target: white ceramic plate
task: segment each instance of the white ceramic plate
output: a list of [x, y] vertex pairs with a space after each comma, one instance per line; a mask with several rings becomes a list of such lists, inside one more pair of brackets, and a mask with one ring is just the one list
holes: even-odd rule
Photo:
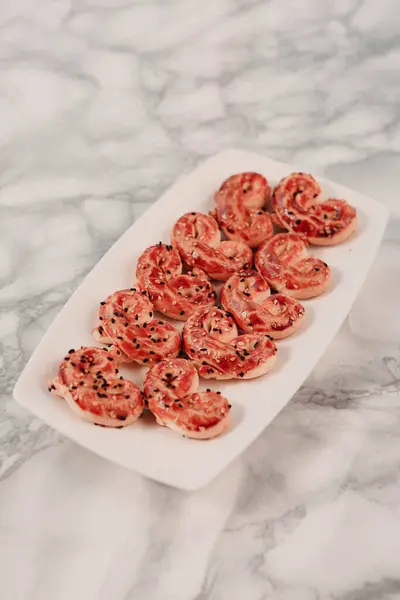
[[[63, 308], [47, 332], [22, 373], [14, 389], [15, 399], [58, 431], [85, 447], [108, 459], [158, 481], [187, 490], [194, 490], [206, 484], [251, 443], [289, 401], [322, 355], [348, 313], [365, 278], [381, 240], [387, 220], [387, 211], [381, 204], [354, 191], [328, 181], [321, 181], [324, 195], [346, 198], [358, 210], [358, 232], [352, 239], [340, 246], [323, 249], [310, 248], [311, 252], [326, 260], [333, 270], [333, 286], [322, 296], [305, 302], [307, 319], [301, 332], [286, 340], [278, 342], [278, 358], [275, 370], [264, 377], [250, 381], [218, 382], [203, 381], [201, 388], [219, 389], [232, 403], [232, 423], [227, 433], [211, 441], [189, 440], [155, 424], [151, 416], [143, 417], [135, 425], [118, 430], [97, 427], [78, 418], [69, 408], [66, 402], [49, 394], [46, 385], [46, 377], [56, 373], [59, 361], [70, 347], [93, 344], [90, 332], [96, 322], [99, 302], [115, 290], [127, 287], [135, 280], [136, 259], [146, 247], [161, 240], [169, 243], [171, 227], [179, 216], [189, 210], [207, 211], [213, 207], [213, 193], [225, 178], [234, 173], [249, 170], [262, 172], [273, 184], [296, 168], [255, 154], [234, 150], [227, 150], [213, 157], [174, 185], [131, 226], [95, 267]], [[137, 384], [142, 385], [145, 369], [132, 367], [126, 372]]]

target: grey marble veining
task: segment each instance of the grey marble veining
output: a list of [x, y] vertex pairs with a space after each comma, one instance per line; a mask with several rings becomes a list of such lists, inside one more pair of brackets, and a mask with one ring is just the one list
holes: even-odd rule
[[[0, 348], [0, 595], [3, 600], [268, 600], [400, 600], [400, 312], [400, 210], [398, 200], [400, 161], [400, 12], [397, 0], [216, 0], [210, 3], [193, 0], [18, 0], [0, 3]], [[49, 323], [89, 270], [119, 236], [171, 182], [207, 156], [229, 146], [252, 149], [327, 176], [381, 199], [391, 210], [391, 219], [378, 257], [346, 323], [302, 389], [251, 448], [208, 487], [191, 495], [167, 488], [108, 463], [64, 439], [14, 403], [10, 395], [16, 379]]]

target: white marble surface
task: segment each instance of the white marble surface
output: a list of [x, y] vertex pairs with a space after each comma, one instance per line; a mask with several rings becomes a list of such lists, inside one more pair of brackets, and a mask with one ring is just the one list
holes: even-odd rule
[[[215, 0], [211, 2], [146, 0], [4, 0], [0, 5], [0, 342], [1, 346], [0, 487], [0, 596], [2, 600], [400, 600], [400, 276], [400, 210], [398, 201], [400, 162], [400, 13], [398, 0]], [[190, 495], [160, 486], [102, 460], [61, 437], [15, 404], [11, 397], [14, 381], [49, 323], [88, 270], [123, 231], [170, 182], [205, 157], [229, 145], [253, 149], [325, 175], [377, 197], [391, 208], [392, 216], [380, 254], [347, 322], [304, 388], [244, 455], [207, 488]]]

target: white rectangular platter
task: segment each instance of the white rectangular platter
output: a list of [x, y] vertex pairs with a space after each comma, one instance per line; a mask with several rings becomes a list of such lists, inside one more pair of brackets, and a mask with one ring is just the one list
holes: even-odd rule
[[[146, 247], [161, 240], [169, 243], [171, 229], [174, 223], [184, 212], [195, 210], [206, 212], [213, 207], [213, 193], [225, 178], [235, 173], [249, 170], [263, 173], [273, 185], [296, 168], [259, 155], [237, 150], [226, 150], [213, 157], [177, 182], [130, 227], [95, 267], [65, 305], [41, 341], [15, 386], [14, 396], [17, 401], [64, 435], [101, 456], [150, 478], [182, 489], [193, 490], [202, 487], [210, 481], [251, 443], [289, 401], [306, 378], [329, 344], [348, 313], [365, 278], [383, 235], [388, 215], [384, 206], [372, 199], [332, 182], [321, 180], [324, 196], [344, 198], [358, 209], [358, 229], [356, 235], [341, 246], [323, 249], [310, 248], [311, 252], [330, 264], [333, 275], [333, 282], [329, 291], [322, 296], [305, 302], [307, 318], [301, 331], [288, 339], [277, 342], [278, 351], [276, 368], [264, 377], [250, 381], [218, 382], [203, 381], [201, 388], [219, 389], [232, 403], [232, 419], [230, 428], [224, 435], [209, 441], [190, 440], [157, 425], [152, 418], [144, 417], [132, 426], [117, 430], [98, 427], [79, 419], [69, 408], [66, 402], [48, 394], [46, 382], [47, 377], [56, 373], [59, 361], [70, 347], [93, 344], [90, 332], [96, 322], [99, 302], [115, 290], [127, 287], [134, 282], [137, 258]], [[130, 368], [129, 376], [141, 386], [145, 372], [144, 368]]]

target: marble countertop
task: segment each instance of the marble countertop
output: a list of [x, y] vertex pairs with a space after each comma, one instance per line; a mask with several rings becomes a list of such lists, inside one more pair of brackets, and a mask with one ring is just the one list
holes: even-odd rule
[[[0, 140], [0, 382], [0, 595], [3, 600], [394, 600], [400, 599], [400, 211], [398, 197], [400, 162], [400, 12], [397, 0], [216, 0], [207, 3], [194, 0], [15, 0], [1, 5]], [[348, 320], [303, 388], [250, 449], [208, 487], [191, 494], [164, 487], [111, 464], [68, 441], [23, 410], [11, 399], [14, 382], [50, 322], [85, 275], [116, 239], [175, 178], [220, 149], [233, 146], [252, 149], [324, 175], [378, 198], [391, 209], [391, 218], [379, 256]]]

